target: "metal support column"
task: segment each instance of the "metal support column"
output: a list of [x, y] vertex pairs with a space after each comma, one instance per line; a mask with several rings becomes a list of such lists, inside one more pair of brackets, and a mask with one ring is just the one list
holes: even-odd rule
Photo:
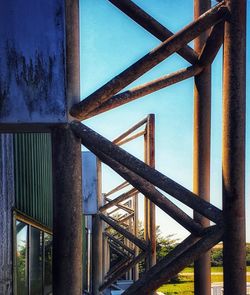
[[[137, 236], [138, 236], [138, 194], [135, 194], [133, 201], [134, 217], [134, 235]], [[138, 280], [139, 278], [139, 266], [137, 263], [134, 268], [134, 281]], [[139, 249], [136, 245], [135, 247], [135, 255], [136, 257], [139, 253]]]
[[[103, 259], [102, 255], [103, 239], [103, 232], [102, 221], [99, 215], [97, 214], [96, 214], [92, 216], [92, 293], [90, 294], [96, 295], [100, 294], [99, 289], [100, 285], [101, 287], [103, 277], [102, 272]], [[98, 181], [97, 188], [97, 203], [98, 209], [103, 205], [101, 189], [101, 163], [98, 159], [97, 164]]]
[[245, 223], [245, 147], [246, 93], [246, 0], [227, 0], [226, 2], [230, 12], [230, 18], [225, 24], [224, 47], [224, 70], [223, 93], [223, 161], [222, 165], [223, 173], [223, 209], [225, 225], [223, 261], [224, 267], [224, 295], [234, 294], [235, 295], [246, 294], [246, 288]]
[[65, 127], [58, 127], [53, 130], [53, 193], [53, 294], [58, 295], [78, 295], [82, 294], [82, 201], [81, 168], [81, 140], [75, 136], [67, 124]]
[[[60, 126], [56, 125], [52, 130], [53, 169], [53, 295], [82, 295], [82, 181], [81, 177], [82, 173], [81, 162], [81, 140], [75, 136], [68, 123]], [[65, 0], [66, 35], [67, 39], [65, 51], [66, 55], [66, 100], [69, 107], [80, 100], [80, 72], [79, 39], [79, 0]]]
[[[145, 236], [146, 240], [150, 243], [150, 251], [148, 256], [146, 260], [146, 269], [150, 268], [156, 264], [156, 236], [155, 213], [155, 206], [149, 199], [145, 198], [144, 208], [145, 212], [144, 216], [145, 220]], [[154, 168], [155, 166], [155, 118], [154, 114], [150, 114], [147, 119], [146, 131], [145, 138], [145, 163]]]
[[[193, 162], [193, 191], [201, 198], [209, 202], [210, 200], [210, 151], [211, 117], [211, 67], [208, 66], [199, 74], [195, 76], [194, 81], [195, 84], [194, 89], [194, 139]], [[207, 295], [211, 294], [210, 256], [210, 252], [209, 252], [202, 255], [199, 259], [194, 262], [194, 290], [196, 295]], [[211, 7], [211, 0], [194, 0], [194, 18], [196, 19]], [[195, 51], [200, 54], [210, 31], [206, 31], [194, 40]], [[194, 219], [205, 227], [209, 226], [209, 220], [202, 216], [198, 213], [194, 211]]]

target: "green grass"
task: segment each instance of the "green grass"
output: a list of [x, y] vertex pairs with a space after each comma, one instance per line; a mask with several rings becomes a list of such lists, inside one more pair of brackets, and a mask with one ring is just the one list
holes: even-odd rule
[[[160, 288], [157, 290], [167, 295], [193, 295], [194, 293], [194, 286], [193, 279], [194, 281], [193, 273], [193, 269], [194, 268], [190, 267], [185, 269], [180, 273], [179, 278], [180, 276], [180, 281], [179, 283], [171, 284], [164, 285]], [[217, 273], [222, 273], [220, 274], [216, 274], [211, 276], [212, 283], [218, 282], [222, 282], [223, 280], [223, 268], [221, 267], [212, 267], [212, 272]], [[247, 282], [250, 282], [250, 276], [247, 276]], [[247, 267], [247, 272], [250, 272], [250, 266]], [[182, 275], [182, 273], [189, 274], [187, 275]]]

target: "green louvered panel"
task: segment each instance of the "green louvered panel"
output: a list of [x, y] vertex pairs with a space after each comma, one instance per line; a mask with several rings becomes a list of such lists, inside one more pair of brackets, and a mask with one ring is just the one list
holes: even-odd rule
[[14, 135], [15, 167], [15, 186], [16, 206], [20, 211], [33, 218], [47, 227], [52, 228], [52, 166], [51, 135], [48, 133], [19, 133]]

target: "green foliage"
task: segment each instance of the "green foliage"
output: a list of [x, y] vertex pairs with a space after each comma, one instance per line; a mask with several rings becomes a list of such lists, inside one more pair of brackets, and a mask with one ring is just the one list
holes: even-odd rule
[[[157, 262], [159, 261], [167, 255], [170, 251], [174, 249], [177, 244], [178, 240], [174, 238], [174, 235], [170, 235], [164, 236], [160, 230], [160, 226], [156, 226], [156, 254]], [[138, 227], [138, 237], [141, 239], [145, 238], [144, 237], [144, 229], [141, 222], [139, 222]], [[145, 262], [143, 261], [139, 263], [139, 270], [140, 274], [144, 273], [145, 269]], [[179, 282], [179, 277], [177, 276], [172, 279], [171, 278], [171, 282]]]
[[[211, 265], [214, 266], [223, 266], [223, 249], [221, 248], [213, 248], [211, 252]], [[250, 266], [250, 246], [249, 242], [246, 246], [246, 265], [249, 266]]]
[[215, 249], [217, 248], [213, 249], [212, 248], [211, 255], [211, 265], [214, 266], [223, 266], [223, 252], [222, 248], [220, 249]]

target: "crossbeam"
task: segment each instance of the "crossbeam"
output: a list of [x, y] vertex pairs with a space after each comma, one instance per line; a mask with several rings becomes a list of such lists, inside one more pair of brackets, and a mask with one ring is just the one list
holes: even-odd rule
[[114, 188], [108, 192], [103, 195], [106, 197], [107, 197], [126, 187], [130, 185], [129, 184], [127, 181], [124, 181], [124, 182]]
[[109, 287], [109, 286], [125, 273], [135, 265], [141, 261], [146, 256], [146, 252], [142, 252], [131, 261], [129, 261], [125, 262], [123, 268], [118, 270], [110, 276], [108, 280], [107, 279], [99, 289], [99, 291], [102, 291]]
[[101, 160], [108, 165], [124, 178], [125, 178], [143, 194], [166, 213], [192, 233], [198, 236], [202, 235], [204, 230], [199, 223], [195, 222], [194, 220], [178, 207], [169, 200], [162, 194], [154, 188], [154, 186], [147, 181], [126, 168], [110, 158], [105, 155], [93, 150], [94, 154], [95, 152]]
[[145, 118], [143, 119], [136, 124], [131, 127], [126, 131], [112, 141], [114, 144], [118, 144], [123, 140], [129, 135], [131, 134], [142, 126], [146, 124], [147, 122], [147, 118]]
[[117, 76], [112, 79], [103, 86], [83, 100], [80, 103], [74, 104], [69, 113], [74, 117], [81, 119], [88, 113], [92, 111], [135, 80], [154, 67], [195, 38], [208, 29], [225, 18], [228, 13], [229, 12], [223, 1], [202, 15], [183, 29], [165, 41]]
[[105, 211], [110, 208], [116, 205], [132, 196], [137, 193], [137, 189], [134, 188], [129, 191], [123, 194], [112, 200], [108, 203], [101, 207], [100, 207], [99, 211], [101, 212]]
[[[107, 213], [110, 215], [111, 215], [119, 210], [123, 210], [129, 213], [133, 213], [135, 211], [129, 207], [122, 204], [118, 204], [114, 206], [117, 208], [115, 208], [111, 211]], [[112, 199], [106, 198], [105, 199], [110, 202], [111, 200]]]
[[117, 244], [122, 247], [132, 255], [136, 254], [135, 253], [134, 250], [130, 248], [123, 243], [118, 239], [114, 237], [114, 236], [107, 232], [105, 232], [105, 234], [108, 238], [112, 240]]
[[213, 27], [205, 45], [200, 55], [198, 56], [196, 64], [187, 68], [182, 69], [149, 82], [135, 87], [129, 90], [125, 91], [113, 96], [97, 108], [83, 117], [83, 119], [87, 119], [94, 116], [104, 112], [120, 106], [137, 99], [145, 96], [182, 81], [197, 75], [202, 72], [204, 68], [205, 68], [212, 63], [220, 48], [223, 42], [224, 22], [222, 21]]
[[86, 126], [77, 121], [73, 121], [70, 126], [74, 131], [82, 140], [82, 144], [91, 150], [96, 154], [101, 152], [103, 157], [107, 156], [116, 161], [127, 168], [127, 169], [123, 176], [126, 180], [126, 175], [129, 170], [174, 197], [183, 203], [216, 223], [222, 222], [222, 214], [221, 210], [209, 203], [199, 198], [195, 194], [190, 191], [158, 171], [152, 168], [143, 162], [119, 147], [115, 145]]
[[[161, 24], [151, 16], [130, 0], [109, 0], [110, 2], [127, 15], [137, 23], [161, 41], [164, 41], [173, 35], [173, 33]], [[197, 59], [197, 54], [190, 46], [186, 45], [181, 49], [177, 53], [193, 65]]]
[[100, 218], [107, 223], [112, 227], [118, 232], [128, 239], [133, 243], [140, 248], [145, 251], [147, 249], [147, 245], [146, 245], [145, 241], [141, 240], [135, 236], [127, 230], [126, 229], [122, 227], [110, 218], [101, 213], [99, 213]]
[[150, 294], [171, 278], [179, 273], [183, 269], [190, 264], [195, 260], [202, 254], [210, 249], [219, 242], [221, 241], [223, 233], [223, 229], [217, 226], [215, 226], [210, 228], [205, 236], [197, 241], [191, 239], [191, 240], [188, 244], [185, 240], [185, 244], [181, 243], [177, 249], [177, 247], [166, 256], [160, 263], [153, 266], [150, 270], [131, 286], [123, 293], [124, 295], [141, 294]]

